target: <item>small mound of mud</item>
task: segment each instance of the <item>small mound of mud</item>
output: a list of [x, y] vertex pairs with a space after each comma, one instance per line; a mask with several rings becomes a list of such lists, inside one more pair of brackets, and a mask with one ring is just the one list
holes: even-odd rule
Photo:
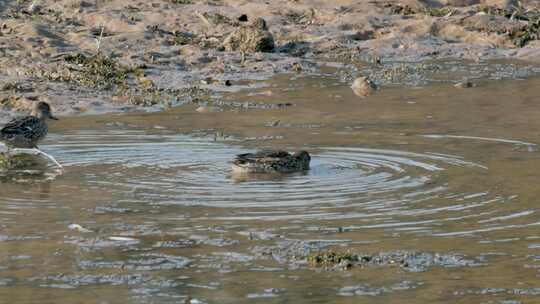
[[354, 267], [399, 267], [404, 270], [411, 272], [423, 272], [432, 267], [476, 267], [484, 265], [481, 262], [474, 259], [469, 259], [459, 254], [446, 254], [398, 250], [394, 251], [373, 253], [355, 253], [348, 251], [335, 251], [331, 249], [324, 249], [335, 244], [331, 242], [281, 241], [274, 246], [261, 246], [251, 249], [259, 258], [270, 257], [281, 264], [289, 264], [290, 267], [297, 268], [303, 265], [308, 265], [312, 267], [322, 267], [328, 270], [333, 270], [348, 269]]
[[275, 47], [274, 39], [272, 35], [268, 30], [265, 19], [259, 18], [252, 23], [246, 26], [242, 26], [228, 36], [223, 43], [223, 47], [225, 51], [240, 51], [248, 53], [259, 52], [272, 52]]
[[[79, 82], [85, 85], [99, 87], [107, 87], [113, 84], [122, 84], [126, 79], [128, 74], [131, 70], [109, 57], [97, 54], [99, 55], [88, 57], [80, 53], [67, 55], [64, 59], [66, 63], [82, 67], [81, 73], [70, 73], [71, 81]], [[73, 67], [72, 71], [77, 71], [77, 69]]]

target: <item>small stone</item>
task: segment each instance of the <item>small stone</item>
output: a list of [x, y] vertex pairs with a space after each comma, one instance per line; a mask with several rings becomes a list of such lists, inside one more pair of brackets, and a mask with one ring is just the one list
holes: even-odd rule
[[475, 87], [475, 84], [467, 80], [466, 80], [459, 82], [454, 85], [454, 87], [462, 89], [465, 88], [470, 88]]
[[229, 80], [225, 80], [224, 85], [227, 86], [232, 86], [232, 82]]
[[376, 90], [378, 89], [376, 85], [367, 77], [359, 77], [357, 78], [356, 78], [351, 86], [352, 91], [353, 90], [354, 94], [360, 97], [366, 97], [370, 95]]

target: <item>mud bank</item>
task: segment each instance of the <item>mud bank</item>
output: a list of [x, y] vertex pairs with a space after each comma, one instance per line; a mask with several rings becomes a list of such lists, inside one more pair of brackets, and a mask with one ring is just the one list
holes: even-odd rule
[[218, 92], [235, 91], [254, 86], [254, 81], [268, 78], [277, 73], [297, 73], [304, 75], [318, 73], [327, 66], [338, 67], [351, 77], [360, 74], [373, 75], [378, 84], [395, 83], [395, 78], [414, 77], [406, 81], [412, 82], [433, 72], [432, 67], [421, 68], [426, 61], [455, 59], [476, 62], [504, 59], [519, 59], [532, 64], [540, 62], [540, 18], [539, 5], [534, 1], [431, 1], [382, 1], [362, 2], [346, 0], [329, 3], [325, 1], [236, 1], [158, 0], [150, 3], [126, 1], [38, 0], [34, 1], [5, 1], [0, 6], [0, 103], [4, 121], [18, 111], [26, 111], [34, 100], [50, 101], [60, 115], [90, 114], [138, 109], [158, 110], [191, 102], [211, 99]]

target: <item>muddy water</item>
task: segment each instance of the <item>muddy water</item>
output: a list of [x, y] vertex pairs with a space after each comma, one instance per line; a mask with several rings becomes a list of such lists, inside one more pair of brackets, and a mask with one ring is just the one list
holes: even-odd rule
[[[304, 78], [287, 75], [260, 84], [247, 93], [224, 94], [218, 112], [196, 113], [196, 105], [188, 105], [162, 113], [94, 116], [67, 118], [51, 127], [52, 133], [41, 147], [65, 165], [66, 173], [53, 179], [4, 180], [0, 189], [0, 301], [7, 303], [183, 303], [237, 303], [258, 301], [272, 303], [403, 303], [405, 298], [417, 303], [534, 303], [540, 300], [540, 219], [538, 209], [540, 159], [537, 146], [540, 133], [539, 79], [479, 82], [477, 88], [457, 89], [448, 84], [414, 88], [387, 88], [366, 99], [359, 99], [334, 75]], [[235, 154], [265, 147], [307, 149], [313, 154], [311, 171], [284, 176], [232, 176], [229, 162]], [[408, 256], [407, 264], [379, 263], [352, 266], [349, 270], [306, 264], [306, 255], [328, 250], [381, 256]]]

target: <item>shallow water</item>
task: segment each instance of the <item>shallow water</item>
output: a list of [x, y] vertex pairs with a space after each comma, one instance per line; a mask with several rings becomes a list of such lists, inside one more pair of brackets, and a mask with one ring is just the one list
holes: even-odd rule
[[[222, 112], [197, 113], [193, 104], [162, 113], [92, 116], [65, 119], [51, 127], [52, 133], [41, 147], [65, 165], [66, 173], [53, 179], [6, 180], [0, 189], [0, 294], [1, 302], [90, 303], [179, 303], [237, 303], [257, 301], [273, 303], [402, 303], [405, 296], [419, 303], [533, 303], [540, 300], [540, 219], [537, 206], [540, 159], [537, 146], [540, 130], [538, 97], [540, 79], [479, 82], [479, 87], [460, 90], [448, 84], [418, 88], [386, 88], [367, 99], [358, 99], [336, 75], [302, 78], [285, 75], [264, 83], [251, 92], [224, 94]], [[235, 154], [266, 147], [310, 150], [313, 162], [309, 172], [277, 176], [235, 176], [230, 173], [230, 161]], [[417, 253], [405, 268], [389, 264], [331, 270], [304, 263], [307, 253], [330, 249], [360, 253], [401, 255], [403, 251]], [[291, 102], [288, 107], [235, 107], [246, 102], [257, 105]]]

